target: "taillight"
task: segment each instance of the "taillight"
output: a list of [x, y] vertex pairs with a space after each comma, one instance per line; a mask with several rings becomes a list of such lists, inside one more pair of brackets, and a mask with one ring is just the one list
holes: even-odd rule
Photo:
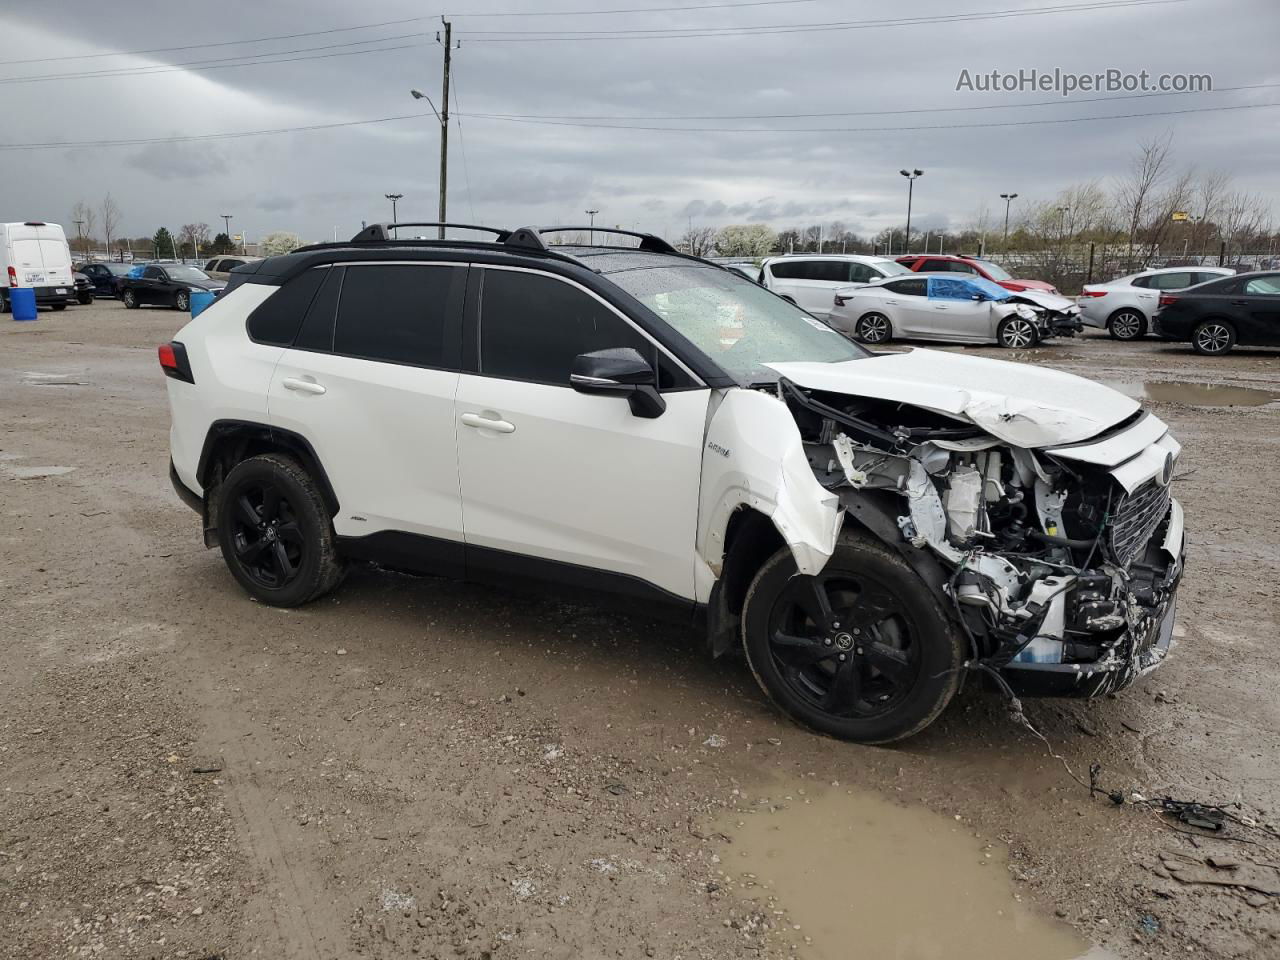
[[1159, 298], [1158, 303], [1160, 307], [1166, 307], [1171, 305], [1178, 300], [1177, 296], [1170, 294], [1162, 294]]
[[8, 276], [8, 283], [11, 288], [15, 288], [18, 286], [18, 282], [15, 268], [13, 266], [9, 266], [7, 270]]
[[834, 305], [838, 307], [842, 307], [847, 303], [850, 298], [842, 296], [838, 294], [834, 296]]
[[184, 345], [176, 341], [159, 345], [158, 356], [161, 367], [167, 377], [194, 384], [194, 379]]
[[1109, 291], [1103, 290], [1092, 290], [1084, 289], [1081, 295], [1085, 297], [1096, 298], [1103, 297], [1107, 295]]

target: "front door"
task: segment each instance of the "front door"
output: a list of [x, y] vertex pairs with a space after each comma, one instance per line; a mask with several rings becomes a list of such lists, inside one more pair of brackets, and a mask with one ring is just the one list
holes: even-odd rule
[[[482, 272], [477, 315], [467, 317], [474, 358], [460, 378], [456, 401], [458, 454], [468, 568], [494, 567], [623, 590], [626, 583], [651, 585], [683, 599], [693, 599], [698, 495], [708, 391], [615, 309], [571, 280], [523, 269], [487, 267]], [[657, 364], [667, 410], [653, 420], [636, 417], [624, 397], [580, 394], [568, 385], [572, 362], [577, 354], [615, 347], [635, 347]]]

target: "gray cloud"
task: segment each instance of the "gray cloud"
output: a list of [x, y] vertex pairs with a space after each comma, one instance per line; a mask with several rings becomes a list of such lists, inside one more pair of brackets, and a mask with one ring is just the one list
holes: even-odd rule
[[[841, 220], [869, 233], [903, 221], [907, 199], [899, 167], [921, 166], [913, 218], [927, 226], [958, 225], [1011, 189], [1030, 201], [1047, 198], [1072, 181], [1110, 179], [1123, 171], [1137, 141], [1172, 129], [1180, 162], [1234, 173], [1237, 187], [1276, 196], [1280, 110], [1229, 111], [1121, 120], [968, 130], [952, 125], [1049, 119], [1276, 100], [1274, 91], [954, 112], [677, 123], [693, 132], [602, 129], [484, 119], [474, 114], [587, 116], [617, 125], [624, 117], [933, 110], [1052, 99], [1045, 95], [955, 93], [960, 69], [1133, 69], [1210, 72], [1220, 86], [1277, 81], [1274, 48], [1280, 12], [1273, 0], [1237, 0], [1230, 18], [1208, 3], [921, 26], [658, 41], [491, 43], [478, 31], [795, 24], [855, 18], [844, 0], [815, 0], [810, 4], [584, 18], [455, 18], [455, 90], [463, 124], [451, 130], [450, 216], [506, 225], [580, 221], [586, 208], [601, 209], [598, 221], [678, 234], [688, 223], [766, 222], [776, 227]], [[431, 35], [403, 51], [236, 68], [6, 86], [6, 121], [4, 143], [229, 132], [419, 113], [414, 119], [357, 127], [215, 142], [36, 152], [0, 151], [0, 184], [22, 184], [23, 215], [66, 219], [72, 204], [113, 192], [130, 233], [147, 234], [162, 222], [214, 221], [228, 211], [250, 236], [289, 228], [312, 240], [355, 231], [361, 220], [388, 216], [384, 192], [402, 192], [401, 216], [430, 220], [436, 213], [438, 126], [408, 88], [438, 89], [439, 49]], [[61, 56], [287, 34], [424, 15], [417, 0], [387, 0], [375, 11], [332, 0], [223, 1], [215, 18], [202, 8], [169, 5], [163, 18], [141, 0], [118, 0], [109, 16], [88, 18], [73, 0], [47, 0], [0, 13], [7, 48]], [[0, 66], [0, 77], [157, 64], [322, 44], [314, 38], [128, 58]], [[980, 2], [917, 0], [912, 16], [982, 9]], [[433, 23], [325, 36], [324, 44], [421, 31]], [[525, 0], [518, 9], [563, 9], [565, 0]], [[762, 127], [770, 133], [726, 133], [697, 127]], [[472, 0], [487, 10], [512, 9], [498, 0]]]

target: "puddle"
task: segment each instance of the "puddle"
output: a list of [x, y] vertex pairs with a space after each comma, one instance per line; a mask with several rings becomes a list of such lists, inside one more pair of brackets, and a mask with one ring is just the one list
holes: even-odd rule
[[1101, 380], [1103, 384], [1136, 399], [1188, 405], [1223, 406], [1259, 406], [1280, 400], [1280, 390], [1267, 390], [1206, 383], [1186, 383], [1166, 381], [1139, 381]]
[[75, 467], [59, 466], [8, 466], [5, 470], [17, 479], [32, 479], [65, 475], [73, 471]]
[[763, 904], [771, 897], [777, 900], [765, 910], [786, 910], [787, 922], [801, 927], [782, 931], [802, 960], [846, 960], [851, 956], [920, 960], [1105, 960], [1112, 955], [1081, 940], [1069, 927], [1043, 918], [1014, 897], [1002, 844], [987, 845], [959, 822], [925, 809], [899, 805], [872, 794], [833, 789], [814, 794], [812, 785], [770, 793], [776, 813], [766, 804], [723, 814], [716, 829], [733, 840], [721, 848], [722, 868], [746, 896]]

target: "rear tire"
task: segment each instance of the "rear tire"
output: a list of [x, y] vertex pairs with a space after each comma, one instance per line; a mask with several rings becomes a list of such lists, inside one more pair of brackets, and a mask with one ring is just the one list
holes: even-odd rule
[[1034, 321], [1015, 315], [1003, 320], [997, 328], [997, 339], [1000, 346], [1007, 349], [1029, 349], [1035, 347], [1039, 341], [1039, 334]]
[[274, 606], [293, 607], [304, 604], [337, 587], [346, 569], [338, 555], [331, 517], [317, 484], [298, 462], [283, 454], [270, 453], [252, 457], [235, 466], [217, 490], [218, 539], [224, 558], [233, 576], [252, 597]]
[[64, 303], [60, 303], [58, 304], [52, 304], [51, 309], [56, 312], [64, 311], [68, 305]]
[[1123, 309], [1115, 312], [1107, 321], [1107, 329], [1112, 338], [1123, 341], [1130, 341], [1139, 339], [1147, 333], [1147, 321], [1144, 315], [1135, 310]]
[[892, 327], [888, 317], [880, 313], [872, 312], [861, 317], [857, 322], [854, 337], [861, 342], [871, 344], [880, 344], [890, 341], [892, 333]]
[[928, 587], [901, 557], [883, 545], [847, 531], [840, 536], [834, 554], [817, 578], [798, 574], [790, 548], [782, 548], [763, 565], [747, 591], [742, 618], [743, 645], [753, 673], [768, 697], [782, 710], [803, 725], [841, 739], [873, 744], [901, 740], [923, 730], [943, 711], [958, 689], [965, 652], [960, 635]]
[[1192, 347], [1199, 354], [1209, 356], [1220, 356], [1230, 351], [1236, 342], [1236, 333], [1233, 326], [1228, 321], [1215, 319], [1201, 322], [1194, 328], [1191, 338]]
[[136, 293], [131, 289], [125, 289], [121, 295], [121, 299], [125, 307], [129, 309], [137, 309], [139, 306]]

